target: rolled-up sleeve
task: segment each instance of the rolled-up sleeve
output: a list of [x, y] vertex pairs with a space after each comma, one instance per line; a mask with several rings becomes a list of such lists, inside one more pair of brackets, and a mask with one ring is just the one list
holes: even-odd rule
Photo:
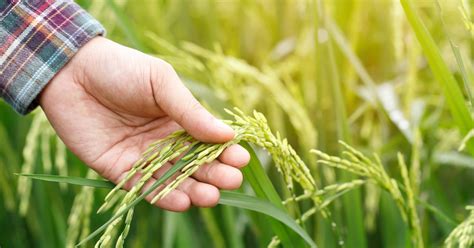
[[10, 104], [16, 111], [24, 115], [39, 105], [37, 98], [41, 91], [54, 76], [74, 55], [80, 47], [97, 35], [103, 35], [105, 31], [101, 24], [73, 1], [63, 0], [0, 0], [0, 97]]

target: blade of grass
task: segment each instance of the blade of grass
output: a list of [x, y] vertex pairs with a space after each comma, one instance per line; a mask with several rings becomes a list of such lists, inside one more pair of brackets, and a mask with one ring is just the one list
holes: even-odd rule
[[459, 47], [450, 41], [452, 49], [456, 59], [463, 81], [465, 89], [466, 95], [467, 95], [472, 107], [474, 107], [474, 98], [473, 98], [471, 90], [470, 85], [472, 85], [471, 81], [466, 69], [462, 56], [460, 52]]
[[436, 1], [438, 11], [440, 14], [442, 26], [442, 28], [444, 32], [447, 37], [456, 60], [459, 70], [459, 72], [461, 75], [465, 90], [465, 92], [470, 103], [471, 108], [473, 108], [474, 106], [474, 100], [472, 96], [470, 85], [471, 85], [471, 82], [463, 60], [462, 56], [460, 52], [459, 46], [455, 44], [451, 38], [451, 36], [448, 32], [448, 29], [443, 16], [443, 9], [440, 4], [439, 0]]
[[470, 169], [474, 169], [474, 158], [468, 155], [464, 155], [464, 154], [457, 152], [439, 152], [435, 154], [434, 155], [433, 161], [442, 165], [449, 166], [455, 166], [462, 167]]
[[[222, 190], [219, 204], [234, 207], [241, 208], [265, 214], [277, 220], [296, 233], [312, 247], [317, 247], [305, 230], [298, 225], [295, 220], [290, 217], [285, 211], [268, 201], [251, 196], [246, 195], [242, 193], [223, 191]], [[53, 175], [29, 174], [28, 177], [39, 180], [61, 183], [67, 183], [75, 185], [104, 188], [108, 188], [112, 189], [114, 187], [112, 183], [104, 180], [90, 179], [85, 178], [82, 180], [73, 177], [57, 176]], [[81, 241], [82, 242], [88, 241], [87, 240]]]
[[[328, 41], [319, 44], [321, 48], [321, 56], [318, 57], [327, 61], [326, 63], [320, 63], [326, 72], [327, 82], [330, 82], [331, 87], [330, 88], [332, 101], [332, 105], [339, 111], [335, 111], [335, 122], [337, 125], [337, 139], [351, 143], [351, 135], [347, 119], [346, 110], [340, 79], [337, 69], [336, 60], [332, 43], [334, 39], [329, 39]], [[366, 247], [367, 243], [364, 230], [364, 222], [363, 220], [361, 196], [360, 190], [355, 190], [342, 197], [345, 219], [345, 224], [348, 228], [347, 233], [347, 242], [348, 247]], [[321, 0], [319, 0], [317, 8], [318, 15], [320, 19], [319, 24], [320, 28], [327, 29], [327, 21], [325, 7]], [[346, 181], [352, 180], [356, 177], [346, 172], [341, 172], [341, 180]], [[335, 222], [339, 222], [337, 217]]]
[[172, 248], [174, 247], [175, 239], [177, 231], [177, 225], [179, 216], [179, 213], [172, 212], [168, 211], [164, 211], [164, 222], [162, 234], [162, 247], [165, 248]]
[[[14, 210], [15, 206], [15, 198], [13, 189], [9, 186], [11, 185], [8, 176], [3, 169], [0, 172], [0, 185], [1, 189], [0, 193], [0, 197], [2, 197], [4, 201], [3, 203], [8, 210]], [[0, 157], [0, 168], [5, 168], [5, 164], [2, 159], [2, 157]]]
[[407, 245], [408, 236], [407, 233], [407, 229], [403, 221], [399, 211], [391, 198], [386, 192], [382, 192], [381, 196], [380, 205], [380, 214], [383, 221], [378, 228], [382, 238], [382, 242], [381, 243], [382, 247], [396, 248], [399, 247], [406, 247], [408, 248], [412, 246]]
[[[419, 16], [414, 7], [412, 1], [406, 0], [400, 0], [406, 16], [420, 44], [435, 78], [439, 83], [443, 91], [452, 116], [462, 135], [466, 135], [473, 127], [473, 121], [467, 106], [464, 101], [464, 97], [461, 90], [458, 85], [457, 82], [444, 61], [436, 44], [433, 38]], [[474, 141], [467, 142], [467, 150], [474, 156]]]
[[[242, 146], [250, 152], [251, 158], [249, 163], [243, 170], [244, 178], [249, 182], [257, 196], [261, 198], [269, 201], [273, 204], [278, 208], [284, 211], [286, 211], [279, 196], [272, 183], [264, 171], [262, 166], [253, 149], [249, 144], [245, 142], [241, 142]], [[282, 243], [285, 247], [304, 247], [304, 243], [281, 223], [277, 221], [271, 220], [271, 228], [280, 239]]]
[[[239, 208], [250, 210], [267, 215], [275, 219], [280, 221], [297, 233], [309, 244], [313, 246], [314, 243], [304, 229], [297, 225], [295, 221], [283, 211], [274, 205], [267, 201], [241, 193], [225, 191], [222, 191], [219, 204]], [[102, 180], [83, 178], [69, 177], [52, 175], [34, 174], [19, 174], [19, 176], [26, 176], [34, 179], [51, 182], [62, 183], [66, 183], [76, 185], [111, 189], [115, 186], [110, 182]], [[417, 199], [417, 202], [421, 204], [422, 206], [455, 227], [456, 222], [436, 207], [424, 201]], [[326, 206], [335, 199], [348, 192], [348, 189], [326, 199], [322, 207]], [[173, 234], [167, 232], [167, 244], [169, 245], [173, 238]], [[170, 218], [167, 222], [174, 223]]]
[[49, 205], [50, 201], [47, 194], [47, 190], [45, 189], [44, 184], [33, 184], [32, 200], [34, 201], [35, 205], [28, 210], [27, 213], [31, 212], [35, 212], [37, 216], [35, 219], [41, 227], [39, 234], [39, 238], [41, 238], [43, 244], [47, 247], [56, 247], [60, 245], [55, 234], [54, 222], [54, 218], [51, 212], [51, 206]]
[[19, 176], [23, 176], [44, 181], [60, 183], [66, 183], [75, 185], [92, 187], [99, 188], [106, 188], [113, 189], [115, 185], [112, 182], [103, 180], [95, 179], [82, 178], [78, 177], [62, 176], [43, 174], [29, 174], [15, 173], [15, 175]]
[[378, 90], [377, 84], [374, 80], [370, 75], [367, 70], [364, 66], [359, 58], [352, 49], [343, 33], [340, 29], [335, 22], [328, 17], [326, 21], [327, 23], [327, 28], [332, 38], [342, 53], [352, 65], [357, 74], [368, 90], [369, 90], [371, 99], [375, 100], [376, 111], [382, 113], [388, 117], [395, 125], [409, 142], [412, 143], [413, 137], [411, 131], [404, 126], [401, 122], [392, 115], [390, 113], [391, 110], [387, 108], [388, 104], [384, 104], [384, 100]]
[[317, 247], [313, 240], [309, 236], [304, 229], [299, 226], [291, 217], [278, 207], [271, 203], [265, 200], [260, 199], [256, 197], [249, 196], [241, 193], [225, 191], [221, 191], [221, 198], [218, 204], [221, 204], [250, 210], [265, 214], [272, 217], [277, 220], [283, 223], [299, 235], [312, 247]]
[[[264, 182], [267, 182], [267, 185], [258, 184], [258, 188], [256, 191], [273, 200], [272, 205], [269, 203], [261, 203], [266, 207], [261, 207], [253, 205], [247, 205], [250, 203], [240, 203], [248, 209], [259, 209], [258, 212], [263, 212], [286, 224], [288, 228], [293, 230], [303, 238], [295, 238], [294, 233], [288, 232], [287, 227], [279, 222], [274, 222], [275, 230], [277, 234], [285, 232], [283, 237], [292, 238], [288, 243], [290, 248], [294, 244], [301, 243], [302, 239], [304, 240], [312, 247], [316, 247], [316, 246], [307, 233], [300, 227], [296, 223], [292, 218], [287, 215], [279, 197], [268, 178], [264, 173], [259, 161], [258, 160], [252, 150], [253, 156], [253, 167], [257, 167], [259, 168], [254, 168], [257, 173], [255, 179], [262, 177]], [[81, 241], [78, 245], [79, 246], [90, 240], [97, 235], [112, 222], [117, 218], [128, 211], [128, 209], [134, 206], [139, 202], [147, 195], [169, 178], [180, 169], [187, 165], [192, 159], [187, 160], [180, 160], [148, 189], [148, 190], [141, 195], [126, 208], [112, 217], [104, 224], [92, 233], [85, 239]], [[107, 181], [82, 178], [67, 177], [51, 175], [22, 174], [21, 176], [25, 176], [36, 179], [53, 182], [58, 182], [69, 183], [84, 186], [88, 186], [106, 188], [113, 188], [113, 184]], [[274, 208], [279, 210], [279, 212], [275, 214], [268, 214], [269, 209], [273, 209]], [[188, 153], [196, 149], [198, 145], [195, 145]], [[231, 203], [238, 204], [234, 201], [228, 199]], [[289, 219], [290, 219], [295, 223], [289, 224]], [[275, 223], [281, 224], [278, 227]], [[258, 202], [258, 199], [252, 202]], [[298, 247], [304, 247], [304, 242], [303, 245]], [[223, 198], [224, 202], [227, 198]], [[283, 213], [286, 217], [282, 217]], [[247, 145], [248, 148], [252, 149]]]
[[122, 9], [118, 6], [114, 0], [107, 0], [108, 5], [112, 10], [116, 17], [117, 23], [118, 21], [118, 26], [121, 28], [128, 40], [134, 48], [135, 48], [143, 52], [148, 52], [148, 51], [139, 38], [135, 31], [136, 29], [137, 28], [133, 28], [130, 22], [128, 15], [125, 14]]
[[225, 247], [225, 241], [222, 234], [221, 229], [218, 224], [217, 221], [216, 214], [211, 210], [213, 209], [205, 208], [200, 208], [199, 211], [204, 223], [204, 225], [206, 228], [212, 241], [214, 247]]
[[194, 224], [196, 220], [195, 219], [195, 214], [188, 212], [183, 213], [177, 213], [177, 221], [179, 224], [179, 234], [175, 236], [176, 238], [176, 243], [175, 247], [194, 247], [199, 248], [203, 247], [203, 241], [202, 237], [196, 228]]
[[452, 226], [450, 227], [453, 228], [459, 223], [456, 222], [439, 209], [433, 205], [428, 203], [428, 202], [418, 199], [416, 199], [419, 204], [424, 208], [429, 211], [434, 215], [441, 219]]
[[228, 206], [221, 206], [219, 210], [220, 210], [221, 215], [224, 228], [224, 232], [228, 240], [226, 240], [228, 244], [228, 247], [233, 248], [241, 248], [245, 247], [242, 241], [242, 229], [244, 228], [238, 228], [241, 227], [237, 224], [236, 215], [237, 210]]

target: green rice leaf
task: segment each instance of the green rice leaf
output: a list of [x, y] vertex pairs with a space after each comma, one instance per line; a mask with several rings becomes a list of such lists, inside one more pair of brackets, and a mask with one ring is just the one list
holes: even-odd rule
[[116, 16], [116, 18], [118, 25], [124, 33], [128, 40], [134, 48], [135, 48], [143, 52], [148, 52], [148, 49], [147, 49], [139, 38], [137, 34], [136, 30], [132, 25], [130, 20], [127, 14], [119, 7], [115, 1], [116, 0], [107, 0], [108, 5]]
[[171, 248], [175, 247], [174, 245], [177, 232], [178, 228], [177, 226], [179, 218], [179, 213], [172, 212], [168, 211], [166, 211], [162, 214], [164, 214], [164, 223], [162, 233], [162, 246], [160, 247], [167, 248]]
[[[249, 183], [258, 197], [267, 200], [272, 203], [275, 207], [285, 211], [285, 207], [283, 206], [282, 201], [280, 197], [274, 187], [264, 170], [252, 147], [246, 142], [239, 143], [250, 152], [251, 158], [249, 163], [243, 170], [244, 177]], [[271, 228], [280, 239], [282, 243], [285, 247], [303, 247], [304, 244], [301, 239], [296, 236], [281, 223], [277, 221], [271, 220]]]
[[34, 179], [51, 182], [62, 183], [67, 183], [69, 184], [83, 186], [99, 188], [106, 188], [111, 189], [115, 186], [112, 182], [98, 179], [92, 179], [76, 177], [66, 176], [53, 175], [43, 174], [29, 174], [15, 173], [15, 175], [20, 176], [28, 177], [32, 179]]
[[[222, 191], [219, 203], [220, 204], [245, 209], [265, 214], [281, 222], [294, 231], [312, 247], [316, 247], [316, 245], [304, 229], [299, 226], [291, 217], [282, 210], [269, 202], [258, 198], [235, 192]], [[74, 185], [102, 188], [107, 188], [111, 189], [114, 188], [114, 184], [109, 181], [93, 179], [73, 177], [41, 174], [16, 174], [20, 176], [25, 176], [34, 179], [51, 182], [62, 183], [66, 183]]]
[[[242, 208], [262, 213], [276, 219], [272, 221], [272, 228], [285, 246], [290, 246], [296, 244], [304, 247], [303, 239], [312, 247], [317, 247], [307, 233], [287, 214], [279, 196], [264, 171], [258, 159], [250, 146], [245, 143], [244, 146], [248, 149], [252, 156], [251, 162], [247, 168], [245, 173], [258, 196], [265, 199], [260, 199], [253, 197], [235, 193], [223, 192], [221, 197], [220, 204]], [[122, 211], [117, 213], [106, 222], [78, 244], [80, 246], [93, 238], [105, 229], [110, 223], [133, 207], [161, 184], [189, 163], [193, 158], [186, 160], [181, 159], [145, 192]], [[113, 183], [107, 181], [73, 177], [67, 177], [54, 175], [34, 174], [18, 174], [18, 175], [40, 180], [53, 182], [75, 184], [74, 185], [113, 189]], [[191, 152], [196, 149], [198, 145], [196, 145], [188, 152]], [[298, 234], [302, 239], [295, 235]], [[294, 230], [294, 233], [288, 229]]]
[[[457, 82], [444, 61], [438, 48], [433, 38], [417, 13], [413, 5], [413, 2], [408, 0], [400, 0], [402, 6], [409, 22], [423, 50], [434, 76], [441, 86], [454, 121], [463, 135], [466, 135], [473, 127], [473, 121], [461, 90]], [[470, 153], [474, 155], [474, 141], [467, 142], [467, 148]]]
[[317, 247], [314, 242], [303, 228], [298, 225], [289, 215], [273, 204], [268, 201], [260, 199], [256, 197], [249, 196], [241, 193], [225, 191], [221, 191], [221, 196], [219, 204], [226, 205], [249, 210], [261, 213], [269, 216], [281, 222], [294, 231], [300, 236], [312, 247]]

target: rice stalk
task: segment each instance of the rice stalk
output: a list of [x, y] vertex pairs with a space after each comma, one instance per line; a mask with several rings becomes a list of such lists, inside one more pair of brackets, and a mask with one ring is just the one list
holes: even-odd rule
[[[211, 51], [188, 42], [183, 43], [183, 48], [180, 49], [167, 42], [152, 35], [148, 35], [150, 39], [159, 44], [161, 52], [171, 54], [167, 58], [172, 57], [171, 63], [177, 66], [178, 71], [184, 71], [185, 75], [193, 71], [193, 77], [197, 77], [212, 82], [212, 87], [217, 89], [217, 95], [224, 95], [230, 102], [234, 106], [244, 109], [252, 109], [256, 103], [260, 101], [262, 95], [268, 93], [273, 97], [270, 107], [273, 107], [275, 103], [285, 112], [296, 131], [298, 136], [298, 141], [305, 151], [316, 146], [316, 141], [317, 133], [311, 121], [310, 115], [296, 96], [292, 95], [283, 81], [277, 74], [275, 70], [268, 66], [264, 66], [263, 69], [259, 69], [242, 60], [229, 56], [224, 55], [217, 47], [217, 51]], [[201, 63], [199, 59], [204, 60]], [[206, 68], [202, 68], [205, 64]]]
[[303, 200], [310, 199], [315, 196], [323, 198], [327, 198], [328, 195], [332, 195], [337, 194], [343, 191], [353, 189], [365, 184], [366, 180], [364, 180], [357, 179], [352, 181], [343, 183], [338, 183], [329, 185], [311, 194], [312, 193], [308, 193], [302, 194], [300, 195], [295, 198], [289, 198], [283, 201], [283, 204], [286, 205], [290, 203], [291, 202], [298, 202]]
[[[127, 174], [106, 197], [98, 212], [103, 212], [116, 205], [113, 221], [106, 228], [95, 247], [109, 247], [114, 238], [114, 234], [123, 223], [122, 232], [115, 243], [116, 247], [122, 247], [129, 231], [133, 214], [133, 207], [132, 202], [139, 197], [144, 188], [145, 183], [149, 181], [153, 174], [166, 163], [189, 151], [181, 160], [187, 162], [180, 171], [179, 175], [157, 192], [151, 201], [152, 204], [163, 198], [190, 176], [202, 165], [214, 160], [228, 147], [241, 141], [246, 141], [266, 149], [274, 160], [276, 168], [281, 174], [290, 192], [294, 191], [294, 182], [298, 183], [315, 205], [320, 203], [320, 195], [311, 193], [317, 192], [317, 188], [308, 168], [288, 142], [280, 137], [279, 132], [275, 135], [271, 132], [266, 119], [261, 113], [254, 111], [253, 116], [247, 116], [236, 107], [234, 111], [226, 110], [235, 119], [231, 121], [224, 121], [233, 128], [236, 134], [233, 140], [222, 144], [212, 144], [200, 143], [182, 130], [176, 132], [161, 140], [154, 142], [144, 153]], [[136, 175], [141, 179], [124, 196], [117, 194], [120, 189]], [[128, 209], [126, 216], [120, 214]]]
[[[322, 202], [318, 205], [316, 205], [312, 207], [305, 212], [303, 214], [300, 219], [297, 220], [298, 223], [303, 223], [303, 222], [308, 220], [311, 216], [320, 211], [322, 211], [327, 207], [335, 200], [347, 193], [353, 190], [358, 188], [361, 185], [365, 183], [363, 180], [356, 181], [355, 179], [353, 182], [348, 183], [344, 187], [328, 196], [324, 197]], [[333, 226], [337, 225], [335, 224], [337, 223], [333, 222]]]
[[336, 23], [328, 17], [326, 21], [329, 33], [339, 47], [342, 53], [350, 62], [361, 80], [364, 84], [364, 89], [366, 89], [368, 94], [368, 102], [370, 102], [372, 106], [377, 107], [376, 110], [381, 116], [383, 113], [387, 115], [409, 142], [412, 142], [413, 136], [410, 129], [408, 129], [406, 120], [400, 116], [398, 107], [396, 108], [389, 108], [394, 106], [391, 102], [387, 102], [385, 96], [380, 92], [384, 89], [389, 89], [384, 86], [380, 87], [377, 86], [376, 82], [368, 72], [360, 59], [351, 48], [345, 36]]
[[253, 117], [247, 116], [237, 108], [234, 112], [226, 111], [235, 118], [234, 122], [230, 123], [234, 129], [240, 129], [244, 130], [245, 134], [242, 138], [243, 140], [261, 147], [267, 150], [270, 154], [275, 163], [277, 170], [281, 173], [284, 180], [290, 191], [294, 188], [293, 180], [299, 183], [305, 192], [315, 192], [317, 188], [314, 180], [308, 168], [303, 161], [297, 154], [295, 150], [288, 143], [287, 139], [282, 139], [278, 131], [275, 136], [271, 130], [264, 115], [258, 112], [254, 111]]
[[390, 12], [393, 36], [393, 45], [392, 43], [394, 53], [395, 61], [398, 65], [401, 62], [404, 56], [404, 43], [403, 39], [404, 33], [404, 21], [403, 16], [404, 18], [403, 10], [397, 1], [391, 1]]
[[463, 21], [467, 30], [470, 31], [471, 35], [471, 37], [474, 37], [474, 23], [471, 18], [471, 12], [467, 1], [462, 1], [461, 4], [460, 8], [459, 6], [459, 11], [462, 17], [463, 17]]
[[[59, 175], [63, 176], [67, 176], [68, 172], [67, 165], [67, 149], [65, 145], [59, 137], [58, 135], [56, 138], [56, 148], [55, 161], [55, 165], [59, 173]], [[60, 187], [63, 191], [67, 189], [67, 184], [61, 182]]]
[[[55, 155], [54, 164], [61, 176], [67, 176], [67, 161], [66, 153], [67, 149], [60, 139], [55, 133], [48, 121], [45, 114], [41, 111], [36, 111], [34, 115], [31, 125], [27, 135], [26, 145], [23, 149], [23, 163], [21, 166], [21, 174], [30, 174], [34, 173], [36, 160], [39, 159], [39, 155], [41, 154], [41, 164], [42, 162], [44, 172], [51, 172], [53, 165], [51, 154], [52, 152], [51, 141], [52, 137], [56, 139]], [[31, 179], [23, 177], [19, 177], [17, 192], [20, 198], [19, 209], [20, 214], [24, 216], [28, 210], [30, 194], [31, 194]], [[60, 185], [62, 189], [66, 189], [67, 184], [61, 183]]]
[[[28, 132], [26, 144], [23, 150], [23, 163], [21, 167], [21, 173], [30, 174], [34, 172], [35, 167], [34, 167], [39, 146], [38, 142], [41, 134], [41, 128], [43, 124], [46, 119], [43, 113], [37, 112], [34, 116], [31, 126]], [[30, 198], [32, 183], [31, 179], [25, 177], [21, 177], [18, 182], [18, 186], [17, 191], [20, 198], [19, 211], [22, 216], [25, 216], [28, 210]]]
[[[362, 32], [364, 25], [362, 24], [366, 21], [365, 18], [367, 18], [363, 15], [364, 11], [362, 11], [365, 6], [362, 1], [354, 1], [353, 4], [355, 5], [353, 8], [348, 34], [348, 41], [350, 41], [350, 46], [352, 51], [357, 52], [362, 40], [362, 36], [363, 32]], [[356, 83], [357, 76], [355, 71], [349, 62], [345, 60], [346, 66], [345, 64], [344, 73], [342, 74], [343, 80], [341, 80], [347, 84], [349, 88], [356, 88]]]
[[[345, 99], [343, 96], [344, 92], [344, 82], [340, 81], [340, 72], [338, 69], [336, 52], [333, 38], [326, 41], [319, 40], [319, 43], [316, 45], [320, 53], [318, 57], [320, 66], [319, 70], [326, 82], [329, 83], [328, 92], [331, 97], [331, 101], [329, 101], [325, 104], [321, 103], [322, 106], [327, 105], [329, 112], [333, 117], [324, 119], [333, 120], [337, 137], [337, 139], [352, 143], [352, 136], [347, 117], [347, 111]], [[367, 246], [367, 241], [364, 234], [364, 229], [361, 196], [361, 192], [357, 189], [342, 197], [342, 216], [334, 216], [336, 222], [343, 222], [347, 229], [346, 235], [347, 242], [356, 247], [362, 247]], [[328, 26], [327, 5], [320, 0], [315, 2], [315, 11], [318, 15], [317, 30], [318, 33], [322, 31], [327, 32]], [[347, 181], [354, 179], [355, 176], [343, 171], [339, 175], [341, 180]], [[343, 240], [339, 236], [338, 239]], [[326, 93], [323, 90], [322, 94]]]
[[[223, 68], [235, 78], [241, 78], [247, 82], [256, 83], [272, 96], [275, 101], [287, 115], [291, 124], [293, 125], [298, 134], [299, 140], [303, 148], [308, 149], [316, 145], [315, 141], [317, 136], [316, 130], [312, 124], [310, 115], [297, 99], [289, 91], [285, 86], [274, 70], [267, 66], [261, 70], [253, 66], [242, 60], [212, 52], [213, 51], [206, 50], [191, 43], [185, 43], [183, 47], [188, 52], [206, 60], [209, 68]], [[235, 92], [235, 85], [231, 90], [226, 92]], [[220, 81], [217, 74], [214, 81]], [[245, 104], [235, 105], [244, 108]]]
[[469, 248], [474, 246], [474, 205], [466, 206], [466, 210], [470, 211], [470, 215], [450, 233], [448, 237], [445, 241], [446, 248], [460, 247], [458, 248]]
[[42, 160], [43, 168], [45, 173], [50, 173], [52, 168], [51, 151], [51, 143], [50, 141], [53, 134], [53, 132], [50, 128], [46, 128], [41, 134], [41, 148]]
[[[225, 247], [226, 241], [225, 241], [223, 233], [219, 226], [217, 216], [211, 209], [205, 208], [200, 208], [199, 211], [200, 215], [202, 218], [206, 229], [210, 235], [212, 241], [213, 247]], [[239, 236], [235, 233], [231, 233], [230, 235], [225, 235], [226, 238], [230, 238], [233, 236]], [[233, 222], [232, 225], [234, 224]]]
[[[1, 169], [0, 172], [0, 187], [2, 195], [3, 203], [6, 209], [11, 210], [13, 211], [16, 207], [15, 196], [9, 180], [8, 179], [7, 171], [3, 169]], [[0, 157], [0, 168], [7, 168], [4, 166], [6, 165], [2, 159], [2, 157]]]
[[[416, 9], [414, 4], [412, 1], [404, 0], [399, 0], [403, 8], [408, 21], [410, 24], [418, 40], [433, 74], [435, 78], [439, 83], [444, 93], [446, 101], [453, 119], [461, 133], [466, 136], [473, 126], [473, 120], [469, 109], [465, 102], [464, 95], [455, 78], [451, 72], [446, 62], [443, 58], [439, 49], [433, 37], [429, 32]], [[468, 150], [472, 154], [474, 154], [474, 142], [469, 141], [466, 145]]]
[[[388, 192], [395, 202], [405, 223], [408, 225], [410, 231], [411, 239], [415, 247], [423, 247], [423, 243], [421, 226], [417, 212], [416, 205], [416, 198], [413, 184], [413, 175], [409, 175], [407, 167], [401, 154], [398, 155], [400, 171], [402, 176], [402, 183], [396, 181], [394, 178], [390, 177], [384, 168], [379, 157], [375, 153], [372, 160], [354, 148], [341, 141], [342, 146], [346, 149], [343, 153], [344, 158], [329, 155], [323, 152], [316, 150], [311, 150], [311, 152], [318, 156], [318, 163], [324, 164], [332, 167], [341, 169], [372, 180], [380, 187]], [[403, 195], [401, 190], [404, 190], [405, 195]]]
[[[448, 29], [448, 25], [445, 21], [444, 11], [439, 0], [437, 0], [436, 3], [439, 14], [441, 18], [441, 26], [443, 31], [447, 37], [451, 49], [455, 58], [458, 69], [461, 76], [462, 82], [464, 86], [464, 93], [467, 99], [467, 103], [471, 112], [473, 112], [474, 104], [473, 93], [471, 89], [472, 82], [470, 77], [466, 68], [472, 67], [469, 60], [465, 62], [462, 55], [461, 48], [461, 44], [460, 44], [452, 39], [453, 33]], [[472, 23], [470, 19], [464, 5], [466, 3], [461, 1], [458, 5], [458, 10], [461, 14], [462, 20], [466, 25], [467, 31], [472, 31], [470, 26], [467, 24]], [[470, 42], [466, 45], [470, 46]], [[468, 38], [468, 43], [470, 40]]]
[[473, 129], [469, 131], [462, 140], [460, 145], [459, 146], [458, 151], [463, 151], [466, 147], [467, 143], [473, 138], [474, 138], [474, 129]]
[[[405, 202], [404, 201], [399, 187], [395, 180], [389, 177], [382, 165], [378, 156], [374, 153], [374, 162], [357, 150], [341, 141], [342, 146], [347, 150], [342, 153], [349, 159], [342, 159], [338, 157], [329, 155], [317, 150], [310, 150], [319, 157], [318, 163], [324, 164], [336, 168], [348, 171], [354, 174], [372, 179], [380, 186], [391, 194], [400, 209], [404, 209]], [[405, 211], [402, 211], [402, 216], [406, 221], [407, 217]]]
[[[66, 236], [66, 247], [71, 248], [75, 247], [76, 242], [88, 236], [90, 232], [90, 217], [94, 201], [94, 187], [82, 187], [81, 191], [75, 198], [72, 205], [72, 208], [67, 221], [68, 225], [68, 228]], [[98, 178], [97, 174], [90, 170], [89, 170], [86, 177], [92, 179], [96, 179]]]
[[13, 181], [11, 175], [12, 168], [7, 165], [18, 164], [15, 150], [9, 142], [9, 136], [4, 125], [0, 123], [0, 168], [2, 168], [0, 171], [0, 188], [6, 209], [7, 209], [13, 212], [15, 211], [17, 203], [16, 202], [16, 194], [15, 190], [16, 186]]
[[364, 220], [366, 229], [369, 231], [373, 231], [376, 227], [377, 216], [378, 216], [380, 210], [379, 207], [380, 202], [381, 192], [380, 188], [373, 184], [366, 184], [365, 189], [365, 195], [364, 193], [365, 199], [364, 204], [365, 212], [365, 216]]
[[413, 180], [409, 175], [407, 167], [402, 154], [398, 152], [398, 163], [400, 167], [401, 174], [406, 195], [406, 199], [407, 205], [405, 206], [405, 210], [409, 216], [408, 221], [409, 228], [412, 235], [412, 240], [415, 247], [424, 247], [420, 221], [417, 212], [415, 196], [413, 190]]
[[[283, 202], [286, 206], [290, 202], [297, 202], [315, 197], [323, 200], [317, 205], [314, 205], [303, 213], [300, 218], [295, 221], [300, 224], [305, 222], [312, 216], [321, 211], [325, 217], [326, 206], [327, 207], [335, 200], [366, 183], [366, 180], [355, 180], [349, 182], [329, 185], [318, 191], [312, 194], [303, 194], [297, 197], [287, 199]], [[340, 237], [339, 230], [335, 227], [338, 225], [334, 222], [332, 222], [333, 231], [337, 233], [338, 237]], [[275, 237], [272, 241], [273, 244], [278, 245], [278, 237]], [[344, 243], [344, 241], [340, 239], [339, 243], [340, 245]]]

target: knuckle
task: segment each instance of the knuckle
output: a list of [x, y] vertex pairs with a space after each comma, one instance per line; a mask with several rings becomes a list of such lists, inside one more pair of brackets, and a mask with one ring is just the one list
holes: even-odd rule
[[204, 173], [205, 172], [204, 176], [207, 181], [211, 181], [218, 177], [216, 177], [216, 171], [219, 170], [220, 166], [221, 166], [220, 163], [216, 160], [215, 160], [211, 162], [206, 166]]
[[162, 76], [163, 79], [167, 79], [175, 75], [176, 73], [172, 65], [167, 62], [160, 59], [158, 59], [156, 63], [157, 63], [157, 67], [156, 67]]
[[149, 64], [148, 62], [149, 67], [150, 73], [149, 73], [152, 80], [155, 84], [159, 86], [163, 86], [168, 82], [169, 82], [171, 77], [175, 77], [176, 73], [171, 64], [163, 60], [155, 58], [151, 58]]
[[158, 61], [160, 61], [162, 70], [167, 73], [174, 74], [175, 72], [175, 71], [172, 65], [169, 63], [165, 61], [161, 60]]

